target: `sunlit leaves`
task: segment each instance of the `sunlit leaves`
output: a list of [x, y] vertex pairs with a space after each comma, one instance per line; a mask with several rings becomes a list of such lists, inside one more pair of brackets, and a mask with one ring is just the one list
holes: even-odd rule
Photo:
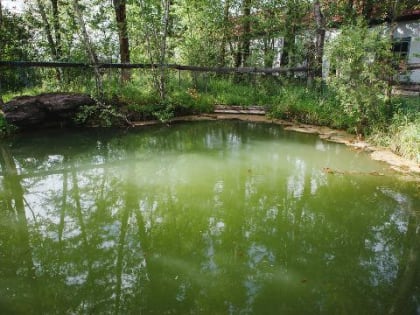
[[329, 46], [328, 58], [330, 61], [330, 68], [331, 72], [327, 83], [335, 90], [339, 98], [344, 111], [356, 118], [357, 124], [355, 131], [359, 133], [366, 133], [365, 129], [372, 119], [380, 119], [380, 113], [383, 113], [383, 108], [387, 101], [388, 83], [394, 73], [391, 60], [391, 45], [390, 40], [380, 28], [370, 30], [364, 22], [360, 21], [357, 25], [348, 26], [343, 28], [341, 32], [337, 37]]

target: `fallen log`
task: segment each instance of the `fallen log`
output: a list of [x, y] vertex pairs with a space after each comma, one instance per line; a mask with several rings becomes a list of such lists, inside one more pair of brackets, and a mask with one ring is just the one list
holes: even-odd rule
[[48, 93], [35, 96], [24, 96], [18, 97], [2, 105], [1, 109], [7, 122], [23, 129], [33, 127], [56, 126], [72, 123], [77, 112], [81, 106], [95, 104], [95, 101], [89, 95], [73, 93]]

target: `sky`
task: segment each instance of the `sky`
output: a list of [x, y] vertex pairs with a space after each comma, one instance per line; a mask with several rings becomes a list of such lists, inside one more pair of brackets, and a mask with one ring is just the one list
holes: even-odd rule
[[24, 7], [25, 0], [1, 0], [2, 8], [4, 9], [8, 9], [9, 11], [14, 13], [21, 12], [23, 11]]

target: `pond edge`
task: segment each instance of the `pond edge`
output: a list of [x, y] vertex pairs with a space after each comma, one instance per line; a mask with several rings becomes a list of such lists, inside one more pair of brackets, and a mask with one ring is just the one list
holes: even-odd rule
[[[367, 152], [373, 160], [380, 161], [387, 163], [391, 169], [398, 172], [409, 176], [411, 180], [420, 181], [420, 165], [410, 160], [404, 158], [383, 147], [375, 146], [359, 138], [355, 135], [350, 134], [342, 130], [333, 129], [328, 127], [305, 124], [270, 118], [264, 115], [258, 114], [230, 113], [211, 113], [207, 114], [201, 114], [175, 117], [169, 120], [167, 124], [179, 122], [198, 121], [227, 120], [238, 120], [252, 122], [270, 123], [283, 126], [284, 130], [317, 135], [323, 140], [348, 145], [352, 150]], [[132, 127], [138, 127], [162, 124], [160, 120], [150, 120], [148, 121], [140, 121], [132, 122]]]

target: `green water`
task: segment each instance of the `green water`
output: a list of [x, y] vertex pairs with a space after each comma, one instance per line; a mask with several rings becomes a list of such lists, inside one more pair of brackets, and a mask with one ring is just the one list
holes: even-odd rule
[[105, 130], [51, 131], [23, 135], [0, 143], [0, 314], [416, 314], [420, 314], [420, 202], [418, 184], [402, 181], [383, 164], [372, 161], [363, 153], [354, 152], [344, 146], [321, 141], [315, 136], [286, 132], [276, 125], [233, 122], [206, 122], [125, 131]]

